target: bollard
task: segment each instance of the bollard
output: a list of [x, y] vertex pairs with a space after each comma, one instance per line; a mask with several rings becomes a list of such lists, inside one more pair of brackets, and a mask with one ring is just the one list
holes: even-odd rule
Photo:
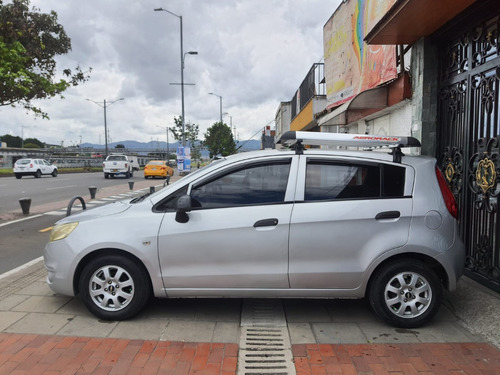
[[96, 186], [91, 186], [89, 187], [90, 197], [91, 199], [95, 199], [97, 188]]
[[21, 206], [22, 210], [22, 211], [24, 215], [28, 215], [30, 210], [31, 200], [31, 198], [22, 198], [18, 200]]
[[150, 186], [150, 194], [154, 193], [155, 191], [155, 187], [154, 186]]
[[130, 181], [128, 182], [129, 186], [129, 189], [132, 190], [133, 190], [134, 182], [135, 181]]

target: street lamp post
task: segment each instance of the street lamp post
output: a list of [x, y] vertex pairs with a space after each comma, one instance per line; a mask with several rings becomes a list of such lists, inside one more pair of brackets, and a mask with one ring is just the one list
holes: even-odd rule
[[[167, 126], [168, 127], [163, 127], [165, 128], [166, 132], [167, 142], [167, 148], [166, 146], [167, 154], [167, 164], [169, 164], [169, 133], [170, 128]], [[156, 126], [161, 128], [164, 128], [162, 127], [160, 126]]]
[[107, 120], [106, 109], [111, 105], [117, 102], [118, 101], [124, 100], [124, 98], [120, 98], [108, 104], [105, 98], [102, 103], [89, 99], [85, 100], [90, 101], [98, 105], [104, 109], [104, 118], [105, 138], [105, 156], [107, 159], [108, 153], [108, 139], [107, 124]]
[[195, 51], [190, 51], [186, 53], [183, 52], [183, 25], [182, 16], [178, 15], [163, 8], [155, 8], [154, 11], [164, 11], [180, 19], [180, 47], [181, 69], [181, 91], [182, 121], [182, 145], [185, 146], [185, 120], [184, 97], [184, 75], [183, 73], [184, 67], [185, 54], [196, 55], [199, 53]]
[[210, 93], [208, 94], [213, 95], [219, 97], [220, 105], [220, 122], [222, 125], [223, 121], [222, 116], [223, 116], [222, 111], [222, 96], [218, 95], [214, 93]]

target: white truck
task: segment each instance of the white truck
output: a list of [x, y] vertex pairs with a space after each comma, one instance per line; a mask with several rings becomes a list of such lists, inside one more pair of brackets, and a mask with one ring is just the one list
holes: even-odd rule
[[139, 168], [136, 156], [134, 162], [134, 157], [121, 154], [110, 154], [103, 163], [103, 170], [105, 178], [114, 177], [118, 175], [123, 175], [127, 178], [133, 177], [133, 172]]

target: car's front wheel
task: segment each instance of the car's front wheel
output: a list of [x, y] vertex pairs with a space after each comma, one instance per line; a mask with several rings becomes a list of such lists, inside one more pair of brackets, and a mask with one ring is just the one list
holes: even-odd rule
[[94, 259], [86, 265], [81, 275], [79, 282], [79, 292], [84, 303], [91, 313], [101, 319], [108, 320], [123, 320], [131, 318], [138, 314], [149, 299], [151, 294], [151, 289], [148, 275], [145, 269], [128, 258], [117, 255], [106, 255]]
[[377, 315], [386, 322], [394, 326], [405, 328], [416, 328], [430, 321], [438, 311], [441, 303], [442, 295], [442, 289], [440, 281], [435, 272], [423, 263], [415, 260], [403, 260], [388, 264], [379, 270], [372, 281], [368, 292], [370, 304]]
[[52, 173], [51, 172], [52, 177], [57, 177], [58, 174], [57, 169], [54, 169]]

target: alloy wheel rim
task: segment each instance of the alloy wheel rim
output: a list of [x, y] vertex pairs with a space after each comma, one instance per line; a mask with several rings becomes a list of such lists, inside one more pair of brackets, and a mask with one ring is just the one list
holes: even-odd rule
[[132, 300], [134, 296], [135, 290], [134, 282], [131, 276], [124, 268], [113, 265], [106, 265], [96, 270], [90, 279], [89, 284], [89, 293], [92, 300], [99, 308], [108, 311], [119, 311], [125, 308]]
[[426, 278], [419, 274], [414, 272], [403, 272], [392, 277], [386, 285], [384, 292], [384, 298], [386, 305], [391, 312], [398, 317], [408, 319], [417, 317], [425, 313], [428, 309], [432, 301], [432, 289]]

